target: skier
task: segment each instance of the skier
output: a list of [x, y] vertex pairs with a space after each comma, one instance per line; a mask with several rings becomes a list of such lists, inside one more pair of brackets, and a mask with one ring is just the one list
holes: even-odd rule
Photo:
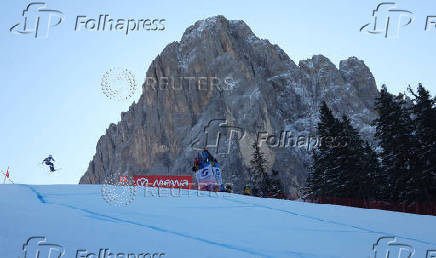
[[51, 173], [52, 171], [52, 173], [56, 171], [56, 169], [54, 167], [53, 161], [54, 163], [55, 161], [51, 154], [41, 162], [43, 163], [41, 164], [44, 164], [48, 166], [49, 166], [50, 170]]
[[[203, 158], [204, 162], [209, 163], [210, 163], [215, 176], [218, 189], [217, 190], [221, 192], [227, 191], [226, 190], [226, 189], [222, 182], [221, 170], [218, 163], [218, 160], [214, 157], [212, 155], [207, 149], [204, 149], [203, 154]], [[215, 186], [211, 186], [212, 189], [215, 189]]]
[[222, 183], [221, 171], [218, 162], [210, 153], [207, 149], [204, 149], [202, 153], [198, 153], [196, 158], [194, 160], [194, 165], [192, 169], [196, 174], [197, 182], [200, 190], [213, 191], [223, 191], [226, 189]]

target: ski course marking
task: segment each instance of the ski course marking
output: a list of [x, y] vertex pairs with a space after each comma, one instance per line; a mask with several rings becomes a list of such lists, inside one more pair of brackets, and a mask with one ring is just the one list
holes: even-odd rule
[[436, 243], [426, 241], [410, 237], [398, 235], [380, 231], [377, 231], [370, 229], [358, 226], [343, 223], [335, 221], [329, 219], [325, 219], [316, 217], [287, 210], [283, 209], [270, 207], [265, 205], [259, 204], [250, 203], [239, 200], [229, 199], [231, 198], [225, 198], [225, 200], [241, 204], [250, 205], [253, 207], [262, 208], [282, 212], [287, 213], [294, 216], [298, 216], [317, 221], [330, 224], [342, 226], [359, 230], [368, 233], [377, 234], [383, 236], [393, 236], [407, 240], [415, 241], [422, 244], [431, 245], [436, 245]]
[[164, 233], [167, 233], [181, 237], [193, 240], [220, 247], [242, 252], [247, 254], [254, 255], [261, 257], [274, 257], [263, 253], [229, 244], [225, 243], [222, 243], [204, 238], [162, 228], [157, 226], [149, 225], [125, 219], [115, 217], [92, 211], [92, 210], [81, 208], [71, 205], [63, 203], [49, 202], [45, 199], [43, 194], [30, 185], [23, 184], [21, 185], [29, 189], [34, 193], [35, 193], [39, 201], [44, 204], [49, 204], [61, 206], [80, 211], [84, 213], [88, 214], [87, 217], [93, 218], [98, 220], [116, 222], [120, 222], [147, 228], [148, 229]]
[[29, 185], [23, 184], [21, 185], [24, 186], [31, 190], [34, 194], [35, 193], [37, 197], [40, 202], [46, 204], [44, 203], [48, 203], [47, 202], [42, 194], [33, 187]]

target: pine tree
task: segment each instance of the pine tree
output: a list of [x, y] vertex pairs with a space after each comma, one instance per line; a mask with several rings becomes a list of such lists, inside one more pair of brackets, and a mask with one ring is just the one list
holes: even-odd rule
[[333, 142], [327, 140], [339, 135], [341, 129], [341, 125], [339, 120], [335, 118], [325, 102], [322, 102], [320, 109], [320, 120], [317, 128], [319, 140], [321, 138], [321, 143], [319, 147], [313, 150], [313, 164], [307, 179], [305, 194], [313, 197], [330, 196], [335, 196], [341, 187], [341, 183], [339, 183], [340, 172], [336, 164], [336, 159], [338, 152], [337, 148], [332, 148]]
[[278, 171], [273, 169], [272, 172], [271, 176], [267, 175], [268, 181], [267, 192], [269, 193], [270, 197], [277, 198], [282, 198], [284, 195], [284, 188], [280, 180]]
[[341, 122], [342, 126], [341, 141], [344, 141], [348, 144], [339, 146], [341, 152], [339, 156], [337, 156], [337, 163], [340, 167], [341, 173], [341, 177], [340, 181], [343, 186], [341, 196], [350, 198], [367, 199], [368, 174], [367, 168], [363, 165], [368, 162], [365, 155], [364, 145], [357, 130], [352, 127], [350, 119], [344, 115]]
[[365, 192], [366, 199], [377, 200], [386, 200], [386, 196], [388, 195], [388, 190], [386, 187], [387, 183], [387, 179], [384, 173], [381, 171], [377, 153], [373, 150], [369, 143], [366, 141], [364, 145], [364, 161], [361, 165], [364, 167], [364, 171], [366, 171], [366, 179], [364, 183], [367, 185], [366, 190], [366, 194]]
[[318, 125], [318, 133], [321, 139], [330, 137], [334, 139], [330, 144], [321, 144], [318, 149], [313, 150], [313, 164], [312, 169], [308, 176], [307, 181], [306, 194], [313, 196], [320, 196], [350, 198], [369, 199], [375, 195], [370, 187], [377, 176], [378, 171], [378, 163], [376, 154], [374, 153], [368, 143], [364, 144], [357, 130], [352, 126], [349, 118], [344, 115], [341, 121], [335, 118], [325, 102], [323, 102], [320, 111], [320, 121]]
[[415, 98], [413, 108], [412, 106], [414, 128], [415, 128], [417, 143], [417, 151], [415, 157], [415, 170], [413, 171], [414, 183], [414, 199], [420, 201], [436, 201], [436, 106], [435, 108], [436, 100], [432, 99], [428, 91], [419, 83], [416, 95], [409, 86], [409, 90]]
[[410, 199], [410, 189], [412, 176], [411, 171], [413, 171], [414, 138], [414, 134], [413, 125], [403, 95], [394, 96], [388, 92], [386, 86], [383, 85], [379, 96], [376, 100], [376, 104], [375, 109], [378, 113], [379, 117], [374, 122], [376, 129], [376, 136], [382, 149], [380, 156], [382, 163], [382, 169], [385, 173], [388, 183], [387, 187], [389, 192], [389, 199], [393, 201], [404, 201]]
[[253, 150], [250, 170], [251, 176], [250, 174], [250, 179], [252, 186], [252, 191], [253, 195], [264, 197], [267, 193], [268, 177], [266, 171], [266, 164], [267, 162], [264, 156], [263, 152], [261, 152], [258, 142], [257, 141], [252, 144]]

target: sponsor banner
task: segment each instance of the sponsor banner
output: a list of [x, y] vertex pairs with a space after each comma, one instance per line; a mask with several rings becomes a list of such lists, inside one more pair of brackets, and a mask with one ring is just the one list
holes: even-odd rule
[[135, 176], [134, 177], [134, 182], [135, 186], [161, 187], [168, 188], [173, 188], [190, 189], [190, 188], [192, 184], [192, 176], [179, 176], [157, 175], [137, 175]]

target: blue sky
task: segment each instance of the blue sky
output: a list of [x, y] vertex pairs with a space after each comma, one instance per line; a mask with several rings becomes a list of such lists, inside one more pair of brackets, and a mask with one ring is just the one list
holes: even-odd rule
[[[267, 39], [274, 44], [278, 44], [296, 63], [315, 54], [324, 54], [338, 66], [340, 60], [353, 56], [363, 59], [370, 68], [376, 79], [379, 88], [384, 82], [392, 92], [404, 92], [409, 84], [414, 85], [421, 81], [434, 95], [436, 91], [436, 70], [435, 55], [436, 31], [424, 31], [427, 16], [436, 14], [436, 4], [435, 0], [419, 1], [396, 1], [398, 8], [412, 11], [414, 19], [410, 25], [401, 28], [398, 37], [391, 38], [359, 32], [360, 27], [372, 21], [372, 11], [381, 2], [375, 1], [223, 1], [100, 1], [46, 1], [48, 8], [63, 11], [64, 19], [59, 26], [51, 28], [48, 38], [36, 38], [9, 32], [10, 27], [22, 21], [22, 11], [31, 1], [2, 1], [0, 25], [0, 76], [2, 84], [0, 95], [0, 170], [11, 166], [11, 176], [16, 183], [45, 184], [77, 183], [95, 152], [96, 143], [110, 123], [119, 122], [121, 111], [127, 111], [131, 103], [140, 97], [140, 89], [129, 101], [115, 102], [103, 95], [100, 86], [102, 76], [110, 67], [124, 67], [133, 72], [140, 86], [144, 80], [145, 73], [151, 62], [169, 42], [179, 41], [185, 29], [199, 19], [221, 14], [230, 19], [244, 20], [258, 37]], [[154, 18], [166, 19], [164, 31], [137, 31], [127, 34], [116, 31], [74, 31], [75, 18], [79, 15], [85, 15], [90, 18], [97, 18], [101, 14], [109, 14], [111, 18], [139, 19]], [[57, 166], [63, 168], [58, 175], [51, 175], [39, 163], [49, 152], [55, 156]]]

